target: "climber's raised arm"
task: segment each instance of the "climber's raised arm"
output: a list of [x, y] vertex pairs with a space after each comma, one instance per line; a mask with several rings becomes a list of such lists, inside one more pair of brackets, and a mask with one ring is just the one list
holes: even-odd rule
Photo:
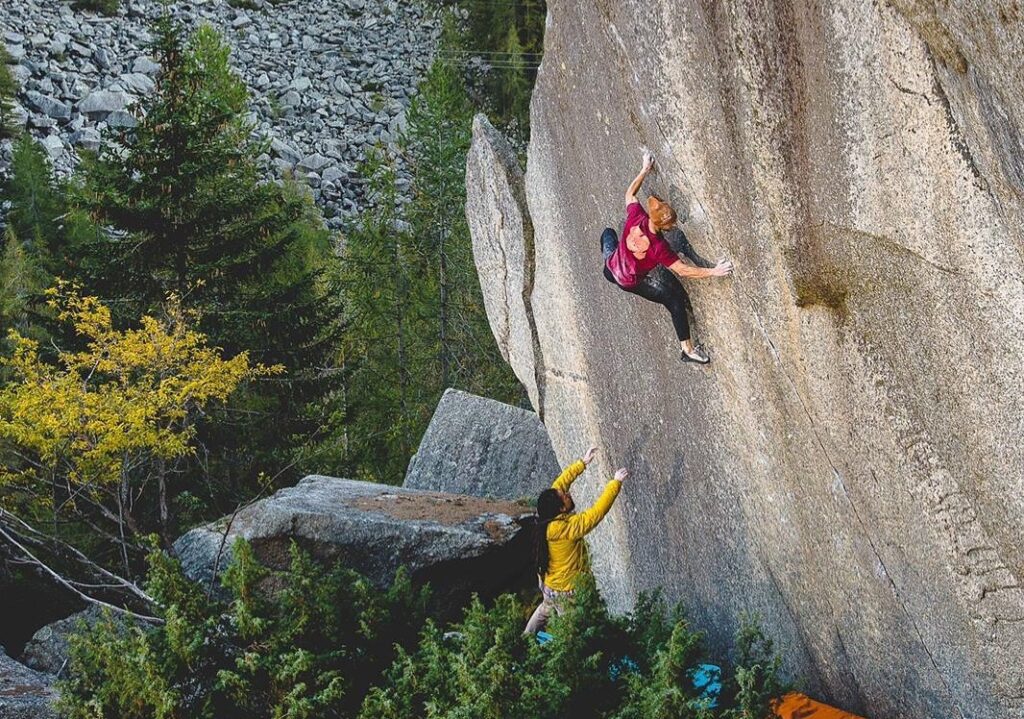
[[573, 463], [564, 469], [552, 484], [552, 488], [563, 492], [567, 492], [572, 484], [582, 473], [592, 460], [597, 450], [597, 446], [591, 446], [584, 454], [582, 458]]
[[626, 206], [639, 201], [636, 195], [647, 176], [652, 170], [654, 163], [654, 159], [650, 152], [645, 152], [643, 158], [643, 166], [640, 172], [628, 187], [625, 194], [625, 202]]
[[715, 277], [724, 277], [730, 275], [733, 270], [733, 266], [732, 262], [721, 258], [713, 268], [705, 268], [693, 266], [685, 263], [680, 259], [667, 267], [676, 275], [681, 278], [701, 279]]
[[595, 528], [608, 513], [620, 491], [623, 480], [628, 476], [628, 471], [624, 468], [620, 468], [615, 474], [613, 479], [609, 481], [604, 490], [593, 506], [583, 512], [571, 515], [559, 526], [552, 529], [553, 538], [571, 540], [579, 540]]

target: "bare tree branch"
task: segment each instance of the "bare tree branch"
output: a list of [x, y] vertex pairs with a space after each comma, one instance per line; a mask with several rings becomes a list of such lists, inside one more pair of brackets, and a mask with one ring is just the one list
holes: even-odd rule
[[156, 604], [156, 600], [140, 588], [137, 584], [110, 572], [91, 560], [78, 549], [57, 538], [45, 534], [10, 512], [0, 509], [0, 520], [13, 521], [34, 537], [27, 538], [20, 534], [18, 538], [25, 542], [32, 541], [39, 546], [45, 547], [49, 544], [58, 546], [65, 552], [94, 572], [112, 581], [115, 585], [89, 585], [79, 582], [68, 580], [79, 586], [93, 586], [98, 588], [102, 586], [125, 589], [150, 605]]
[[36, 567], [41, 570], [59, 584], [75, 594], [87, 603], [97, 606], [105, 607], [115, 612], [151, 623], [163, 624], [164, 620], [157, 617], [140, 614], [95, 598], [81, 591], [77, 587], [51, 568], [44, 562], [38, 558], [4, 528], [0, 526], [0, 537], [18, 549]]

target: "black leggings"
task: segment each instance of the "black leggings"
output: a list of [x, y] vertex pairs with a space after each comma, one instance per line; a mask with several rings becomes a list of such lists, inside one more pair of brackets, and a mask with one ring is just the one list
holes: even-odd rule
[[[657, 267], [632, 288], [620, 287], [605, 264], [604, 273], [605, 278], [620, 288], [648, 300], [665, 306], [671, 316], [675, 331], [680, 341], [688, 340], [690, 336], [687, 314], [687, 301], [684, 290], [678, 280], [665, 268]], [[601, 238], [602, 253], [605, 261], [616, 251], [619, 241], [616, 232], [611, 228], [606, 228]]]

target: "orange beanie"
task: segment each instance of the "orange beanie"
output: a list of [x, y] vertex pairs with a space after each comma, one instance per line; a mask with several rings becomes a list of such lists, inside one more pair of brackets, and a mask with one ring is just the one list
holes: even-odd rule
[[668, 204], [655, 195], [651, 195], [648, 200], [647, 206], [649, 215], [654, 226], [659, 231], [671, 228], [677, 222], [677, 215], [673, 208]]

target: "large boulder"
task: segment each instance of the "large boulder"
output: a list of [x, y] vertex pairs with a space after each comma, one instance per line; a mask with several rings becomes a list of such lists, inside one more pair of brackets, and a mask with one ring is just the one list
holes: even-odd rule
[[449, 388], [441, 398], [416, 454], [411, 459], [404, 482], [406, 488], [431, 490], [514, 500], [535, 496], [550, 484], [560, 470], [544, 426], [535, 414], [506, 404]]
[[29, 669], [0, 651], [0, 719], [57, 719], [58, 715], [53, 705], [58, 696], [53, 686], [55, 677]]
[[60, 676], [65, 672], [69, 655], [68, 635], [78, 631], [83, 623], [90, 626], [102, 618], [102, 613], [98, 607], [90, 607], [85, 610], [48, 624], [36, 631], [25, 647], [21, 660], [27, 667], [40, 672]]
[[390, 584], [400, 566], [406, 567], [416, 583], [430, 583], [436, 608], [458, 607], [474, 592], [487, 597], [530, 583], [530, 540], [517, 521], [527, 510], [510, 502], [396, 487], [313, 475], [241, 510], [234, 516], [191, 530], [173, 544], [187, 574], [195, 580], [208, 582], [227, 565], [234, 540], [240, 537], [249, 540], [258, 559], [267, 566], [283, 570], [289, 564], [289, 548], [293, 541], [323, 562], [337, 561], [360, 572], [382, 588]]
[[[681, 0], [590, 2], [550, 1], [544, 55], [533, 99], [526, 185], [533, 252], [480, 268], [485, 293], [496, 293], [524, 264], [534, 268], [528, 311], [537, 335], [514, 334], [537, 368], [539, 409], [560, 460], [568, 460], [588, 438], [599, 437], [606, 471], [623, 462], [633, 475], [591, 549], [601, 588], [616, 607], [627, 608], [640, 590], [659, 585], [686, 604], [715, 647], [725, 649], [743, 611], [757, 611], [809, 691], [866, 717], [998, 719], [1024, 716], [1024, 449], [1020, 441], [1024, 403], [1024, 151], [1024, 21], [1014, 3], [940, 3], [929, 0], [738, 0], [726, 4]], [[697, 335], [711, 350], [710, 367], [682, 366], [666, 312], [616, 288], [601, 277], [601, 229], [622, 223], [622, 193], [639, 168], [642, 148], [653, 149], [659, 163], [643, 189], [679, 205], [690, 242], [703, 257], [730, 256], [738, 268], [731, 280], [687, 281]], [[530, 240], [507, 237], [506, 203], [474, 204], [474, 246], [531, 247]], [[493, 158], [470, 181], [500, 188], [510, 173]], [[594, 497], [601, 471], [579, 481], [578, 505]], [[497, 335], [511, 322], [499, 311], [491, 317]]]

